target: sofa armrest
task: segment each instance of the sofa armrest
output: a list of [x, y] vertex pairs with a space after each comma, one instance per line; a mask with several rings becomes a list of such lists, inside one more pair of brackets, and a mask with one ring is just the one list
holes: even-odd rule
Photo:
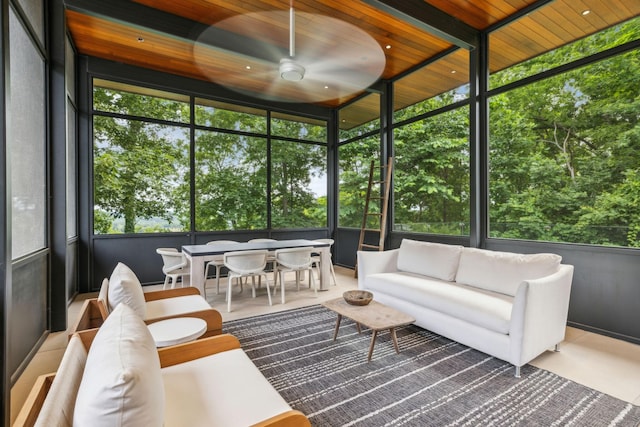
[[143, 320], [147, 325], [153, 323], [164, 320], [174, 318], [189, 317], [202, 318], [207, 324], [207, 328], [205, 332], [200, 338], [205, 338], [222, 334], [222, 317], [219, 311], [213, 308], [209, 309], [207, 309], [196, 311], [183, 313], [150, 319]]
[[40, 375], [36, 380], [32, 388], [14, 422], [12, 427], [29, 427], [34, 426], [55, 377], [55, 373]]
[[397, 261], [399, 249], [392, 249], [394, 250], [380, 251], [357, 251], [358, 275], [358, 289], [364, 289], [364, 281], [367, 276], [372, 274], [398, 271], [397, 266]]
[[240, 343], [237, 338], [229, 334], [223, 334], [169, 347], [158, 349], [158, 354], [160, 359], [160, 363], [162, 368], [186, 362], [218, 353], [234, 349], [241, 348]]
[[514, 300], [511, 320], [510, 333], [513, 343], [512, 351], [520, 353], [511, 355], [522, 363], [515, 365], [520, 366], [528, 362], [543, 352], [564, 340], [568, 315], [568, 310], [574, 267], [570, 265], [562, 264], [556, 273], [539, 279], [525, 281], [520, 284]]
[[310, 422], [306, 416], [302, 412], [295, 410], [291, 410], [280, 414], [256, 424], [251, 427], [302, 427], [311, 426]]
[[194, 287], [188, 286], [186, 287], [146, 292], [144, 293], [144, 297], [146, 302], [162, 299], [171, 298], [180, 296], [191, 295], [200, 295], [199, 290]]
[[98, 328], [101, 326], [108, 315], [107, 309], [99, 299], [95, 298], [91, 298], [84, 301], [77, 320], [69, 334], [69, 340], [75, 332], [83, 331], [84, 330]]

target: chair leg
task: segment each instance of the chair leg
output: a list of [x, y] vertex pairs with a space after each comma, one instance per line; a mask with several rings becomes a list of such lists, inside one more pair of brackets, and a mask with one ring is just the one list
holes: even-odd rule
[[220, 280], [221, 266], [217, 265], [216, 266], [216, 294], [219, 294], [220, 288]]
[[332, 262], [330, 265], [330, 271], [333, 279], [334, 285], [335, 286], [337, 286], [337, 283], [336, 276], [333, 264]]
[[271, 295], [270, 291], [268, 278], [266, 273], [264, 273], [265, 281], [265, 285], [267, 289], [268, 298], [269, 306], [272, 306], [272, 302]]
[[276, 296], [277, 292], [278, 278], [279, 272], [276, 270], [274, 270], [274, 297]]
[[[232, 288], [233, 276], [229, 275], [228, 278], [228, 282], [227, 301], [227, 312], [231, 312], [231, 300], [232, 292], [231, 294]], [[240, 280], [241, 280], [241, 278], [237, 279]]]
[[284, 304], [285, 304], [285, 295], [284, 276], [284, 271], [281, 270], [280, 273], [280, 278], [281, 296], [281, 303]]
[[318, 286], [316, 281], [313, 275], [312, 269], [311, 266], [309, 270], [310, 280], [313, 284], [314, 294], [316, 298], [317, 296]]
[[164, 285], [163, 286], [163, 290], [166, 290], [169, 283], [169, 281], [170, 277], [167, 275], [165, 275]]

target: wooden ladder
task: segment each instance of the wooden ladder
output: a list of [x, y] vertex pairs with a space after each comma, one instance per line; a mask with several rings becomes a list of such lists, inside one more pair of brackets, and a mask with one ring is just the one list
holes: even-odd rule
[[[365, 202], [364, 214], [361, 228], [358, 246], [358, 251], [365, 250], [376, 250], [380, 251], [384, 250], [384, 243], [386, 235], [386, 225], [388, 214], [388, 205], [393, 165], [393, 157], [389, 157], [386, 164], [376, 167], [375, 161], [371, 162], [370, 167], [369, 178]], [[365, 243], [365, 235], [368, 233], [379, 233], [378, 244]], [[372, 201], [377, 203], [379, 209], [372, 211]], [[373, 217], [378, 226], [377, 228], [372, 228], [371, 223]], [[354, 277], [358, 274], [356, 261]], [[374, 173], [379, 168], [380, 174], [376, 177]]]

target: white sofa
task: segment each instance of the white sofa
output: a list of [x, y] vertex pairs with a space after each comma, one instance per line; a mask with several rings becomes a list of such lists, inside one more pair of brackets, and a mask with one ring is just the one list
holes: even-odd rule
[[514, 376], [519, 377], [521, 367], [548, 349], [555, 347], [564, 340], [573, 272], [573, 266], [562, 264], [560, 255], [546, 253], [524, 254], [494, 251], [404, 239], [398, 249], [379, 252], [358, 251], [358, 288], [373, 292], [375, 300], [411, 315], [416, 319], [416, 325], [513, 364], [516, 368]]
[[237, 338], [224, 334], [157, 350], [146, 326], [136, 313], [125, 304], [120, 304], [108, 317], [101, 328], [75, 333], [69, 342], [57, 373], [39, 377], [17, 418], [14, 427], [90, 426], [95, 427], [128, 426], [163, 427], [178, 426], [202, 427], [211, 426], [309, 427], [310, 423], [304, 414], [292, 409], [261, 373], [241, 348]]

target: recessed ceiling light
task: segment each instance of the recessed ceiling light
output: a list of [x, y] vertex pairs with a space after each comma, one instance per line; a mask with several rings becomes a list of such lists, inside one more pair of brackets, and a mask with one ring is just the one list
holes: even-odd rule
[[458, 71], [455, 70], [451, 70], [451, 74], [454, 74]]
[[324, 89], [329, 89], [329, 87], [330, 86], [326, 85], [325, 84]]
[[591, 13], [591, 11], [587, 9], [587, 10], [582, 11], [581, 13], [584, 17], [585, 16]]
[[141, 43], [145, 41], [146, 40], [142, 37], [140, 35], [137, 39], [138, 42]]
[[249, 66], [248, 64], [245, 68], [248, 70], [252, 69], [251, 68], [250, 64]]
[[389, 44], [384, 47], [387, 49], [391, 49], [392, 46]]

